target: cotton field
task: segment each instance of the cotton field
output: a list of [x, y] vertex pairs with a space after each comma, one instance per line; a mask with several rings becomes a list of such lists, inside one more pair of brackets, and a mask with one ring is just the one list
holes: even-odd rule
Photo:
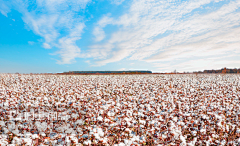
[[0, 145], [7, 145], [107, 145], [111, 146], [152, 145], [187, 145], [191, 146], [198, 145], [240, 145], [240, 110], [239, 106], [240, 88], [240, 74], [183, 74], [161, 75], [90, 75], [80, 76], [68, 75], [64, 76], [52, 75], [32, 75], [10, 74], [0, 74], [0, 110], [1, 114], [0, 119]]

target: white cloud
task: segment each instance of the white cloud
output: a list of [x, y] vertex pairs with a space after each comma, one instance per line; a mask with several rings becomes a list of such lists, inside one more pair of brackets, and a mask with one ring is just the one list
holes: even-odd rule
[[[212, 57], [201, 59], [193, 59], [185, 61], [181, 63], [176, 63], [172, 64], [168, 63], [163, 65], [162, 63], [154, 63], [156, 68], [157, 68], [161, 71], [159, 72], [171, 72], [175, 69], [179, 72], [190, 71], [188, 72], [199, 71], [216, 69], [220, 69], [225, 67], [232, 68], [239, 68], [240, 63], [239, 59], [238, 61], [229, 59], [231, 57], [226, 57], [222, 56], [218, 58], [210, 58]], [[227, 59], [229, 60], [222, 60], [224, 59], [228, 58]]]
[[7, 14], [8, 13], [11, 11], [8, 5], [9, 5], [9, 2], [8, 2], [1, 0], [0, 1], [0, 13], [5, 16], [8, 17]]
[[94, 37], [95, 35], [95, 41], [102, 41], [105, 37], [105, 33], [103, 29], [106, 25], [111, 24], [113, 23], [113, 19], [109, 17], [109, 14], [105, 16], [96, 24], [98, 25], [94, 28], [93, 33]]
[[89, 64], [91, 64], [90, 60], [86, 60], [85, 62]]
[[80, 39], [81, 39], [81, 37], [82, 31], [85, 26], [83, 23], [79, 23], [76, 27], [71, 30], [68, 36], [64, 37], [59, 39], [59, 45], [58, 43], [57, 47], [62, 49], [57, 53], [60, 54], [61, 58], [62, 59], [57, 62], [59, 64], [70, 64], [75, 61], [74, 59], [81, 56], [80, 52], [81, 52], [79, 47], [76, 45], [76, 41]]
[[65, 64], [73, 63], [75, 58], [79, 57], [80, 49], [75, 42], [81, 38], [82, 31], [85, 26], [81, 17], [82, 16], [75, 17], [75, 15], [84, 10], [87, 4], [91, 0], [74, 0], [70, 1], [64, 0], [37, 0], [34, 7], [30, 6], [32, 2], [21, 0], [17, 0], [19, 1], [12, 2], [12, 7], [22, 13], [22, 19], [31, 30], [36, 34], [44, 38], [43, 47], [47, 49], [54, 47], [61, 49], [57, 53], [60, 55], [61, 59], [56, 63]]
[[95, 35], [95, 39], [96, 41], [100, 41], [104, 39], [105, 37], [105, 33], [101, 27], [95, 27], [93, 31], [93, 35]]
[[[76, 57], [89, 58], [94, 58], [95, 65], [99, 66], [125, 59], [136, 60], [142, 60], [153, 63], [158, 67], [173, 70], [171, 67], [180, 67], [187, 63], [189, 70], [193, 64], [187, 62], [188, 59], [195, 63], [200, 62], [205, 67], [210, 61], [215, 61], [218, 56], [224, 57], [224, 54], [231, 55], [240, 55], [239, 43], [240, 41], [240, 13], [239, 9], [240, 5], [240, 0], [234, 0], [230, 1], [224, 0], [192, 0], [187, 1], [165, 0], [135, 0], [129, 1], [131, 4], [129, 10], [120, 16], [115, 17], [110, 14], [104, 14], [91, 31], [93, 33], [95, 42], [90, 46], [88, 50], [82, 51], [75, 42], [81, 38], [85, 26], [82, 16], [75, 18], [79, 11], [83, 11], [90, 0], [75, 0], [71, 1], [63, 0], [36, 0], [37, 6], [28, 10], [30, 4], [22, 0], [19, 0], [14, 3], [23, 16], [23, 20], [29, 28], [44, 39], [43, 44], [43, 48], [48, 48], [55, 47], [59, 48], [58, 53], [60, 57], [59, 64], [68, 64], [74, 62]], [[6, 16], [11, 9], [6, 1], [0, 0], [0, 12]], [[109, 25], [115, 25], [116, 30], [111, 29], [112, 33], [108, 35], [105, 31]], [[115, 4], [120, 4], [125, 0], [112, 0], [111, 2]], [[229, 61], [225, 56], [224, 61], [234, 63], [234, 60]], [[157, 66], [164, 62], [168, 66]], [[220, 62], [213, 64], [217, 67]], [[236, 58], [235, 64], [239, 61]], [[172, 66], [174, 62], [177, 66]]]
[[119, 50], [111, 52], [111, 56], [112, 56], [111, 58], [100, 61], [99, 61], [96, 62], [98, 67], [99, 66], [105, 65], [112, 62], [116, 62], [121, 60], [125, 58], [125, 56], [126, 56], [131, 53], [131, 50], [129, 49], [123, 49]]
[[125, 0], [111, 0], [111, 3], [114, 4], [118, 5], [122, 4]]
[[[196, 1], [198, 0], [179, 2], [181, 1], [171, 1], [165, 0], [161, 1], [155, 0], [147, 1], [149, 0], [134, 0], [129, 11], [121, 16], [116, 18], [108, 16], [108, 25], [116, 25], [120, 28], [117, 31], [113, 32], [109, 40], [108, 39], [104, 45], [98, 45], [99, 48], [93, 48], [96, 50], [104, 48], [107, 44], [112, 46], [111, 52], [108, 54], [106, 59], [98, 61], [96, 62], [103, 65], [107, 63], [119, 61], [125, 58], [133, 60], [160, 61], [171, 61], [184, 59], [194, 55], [200, 57], [215, 55], [222, 55], [227, 52], [231, 53], [235, 53], [239, 50], [238, 46], [240, 41], [239, 32], [240, 12], [238, 10], [240, 6], [240, 0], [230, 1], [224, 1], [225, 4], [218, 8], [212, 6], [221, 1], [217, 0], [208, 0]], [[104, 16], [99, 22], [106, 20]], [[206, 6], [213, 9], [205, 9]], [[102, 28], [107, 27], [107, 25], [103, 25]], [[210, 7], [209, 3], [213, 3]]]
[[[239, 39], [240, 37], [240, 29], [238, 26], [237, 28], [229, 29], [228, 32], [221, 33], [220, 34], [218, 30], [215, 31], [219, 33], [217, 33], [211, 32], [213, 33], [205, 36], [206, 39], [203, 40], [200, 36], [201, 39], [195, 42], [182, 44], [169, 47], [164, 51], [156, 55], [155, 55], [145, 61], [153, 62], [156, 61], [169, 61], [177, 59], [184, 59], [194, 57], [192, 56], [199, 57], [203, 57], [225, 55], [223, 54], [229, 53], [234, 54], [239, 53], [239, 49], [240, 43]], [[216, 34], [213, 36], [211, 34]]]
[[51, 49], [51, 46], [47, 43], [43, 43], [43, 47], [46, 49]]
[[121, 68], [116, 71], [126, 71], [126, 68]]
[[30, 45], [34, 45], [36, 43], [32, 41], [28, 41], [29, 46]]

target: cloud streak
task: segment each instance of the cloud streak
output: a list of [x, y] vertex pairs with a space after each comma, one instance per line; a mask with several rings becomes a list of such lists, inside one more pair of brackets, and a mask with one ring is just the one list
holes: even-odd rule
[[62, 64], [69, 64], [73, 63], [75, 58], [79, 57], [80, 49], [75, 42], [80, 39], [83, 32], [83, 28], [85, 27], [83, 18], [80, 16], [76, 17], [78, 12], [84, 11], [85, 7], [91, 0], [74, 0], [70, 1], [64, 0], [38, 0], [34, 3], [27, 1], [19, 0], [7, 5], [6, 7], [6, 2], [3, 3], [1, 9], [1, 13], [6, 16], [7, 15], [3, 9], [10, 8], [16, 9], [23, 15], [22, 18], [28, 27], [36, 34], [44, 38], [44, 41], [42, 46], [46, 49], [50, 49], [55, 46], [61, 50], [56, 53], [60, 55], [61, 59], [56, 62]]
[[[93, 23], [86, 23], [87, 19], [87, 14], [83, 13], [88, 11], [88, 15], [93, 15], [86, 8], [91, 1], [89, 0], [74, 0], [70, 1], [64, 0], [37, 0], [33, 3], [22, 0], [18, 0], [11, 3], [1, 0], [0, 11], [5, 17], [9, 13], [11, 9], [15, 9], [22, 14], [22, 18], [27, 27], [35, 33], [43, 38], [42, 47], [46, 49], [57, 48], [58, 50], [55, 54], [59, 55], [58, 64], [69, 64], [74, 63], [76, 58], [88, 58], [93, 66], [102, 66], [110, 63], [124, 60], [133, 61], [144, 61], [151, 64], [156, 67], [156, 70], [163, 69], [178, 68], [181, 66], [189, 70], [201, 68], [201, 64], [208, 64], [213, 61], [214, 66], [218, 67], [220, 63], [226, 61], [222, 65], [238, 64], [239, 59], [232, 59], [225, 56], [237, 55], [240, 56], [239, 46], [240, 38], [240, 0], [234, 0], [230, 1], [224, 0], [192, 0], [187, 1], [165, 0], [134, 0], [130, 1], [118, 0], [109, 0], [109, 6], [119, 8], [123, 2], [129, 7], [124, 9], [125, 11], [115, 15], [109, 11], [102, 13], [97, 16], [90, 16], [95, 19]], [[77, 41], [82, 39], [83, 33], [91, 33], [86, 40], [91, 40], [91, 43], [82, 46]], [[218, 61], [219, 57], [226, 59], [223, 61]], [[188, 61], [195, 62], [190, 64]]]
[[[111, 52], [120, 52], [113, 54], [109, 54], [108, 58], [97, 62], [103, 65], [112, 62], [118, 61], [123, 59], [136, 60], [144, 60], [148, 62], [158, 62], [179, 60], [189, 58], [193, 56], [201, 56], [222, 55], [229, 51], [235, 54], [239, 50], [238, 46], [240, 41], [239, 37], [233, 37], [239, 35], [240, 15], [239, 9], [240, 5], [240, 1], [239, 0], [228, 2], [217, 0], [189, 1], [180, 2], [176, 1], [157, 1], [137, 0], [133, 2], [129, 11], [121, 16], [116, 18], [112, 17], [107, 18], [112, 21], [107, 23], [110, 25], [116, 25], [119, 29], [111, 34], [111, 38], [106, 41], [106, 43], [99, 47], [100, 50], [104, 45], [109, 44], [113, 45]], [[220, 7], [211, 7], [209, 5], [213, 5], [219, 3]], [[106, 17], [103, 17], [100, 21], [106, 20]], [[105, 24], [102, 28], [107, 27]], [[206, 8], [210, 7], [210, 11]], [[119, 53], [122, 52], [129, 52], [127, 53]]]

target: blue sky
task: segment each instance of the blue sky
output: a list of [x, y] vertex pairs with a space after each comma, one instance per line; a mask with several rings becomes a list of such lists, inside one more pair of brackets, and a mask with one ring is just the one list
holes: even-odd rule
[[206, 69], [219, 69], [224, 67], [233, 68], [240, 68], [240, 0], [193, 0], [189, 1], [185, 0], [77, 0], [36, 0], [32, 1], [24, 0], [0, 0], [0, 73], [16, 73], [14, 72], [26, 73], [59, 72], [77, 70], [151, 70], [155, 72], [170, 72], [176, 69], [178, 71], [194, 71]]

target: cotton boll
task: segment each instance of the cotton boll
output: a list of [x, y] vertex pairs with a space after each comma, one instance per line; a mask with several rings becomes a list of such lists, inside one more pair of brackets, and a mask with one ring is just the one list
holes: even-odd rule
[[61, 133], [65, 130], [61, 127], [59, 127], [55, 129], [57, 130], [57, 131]]
[[92, 134], [94, 135], [96, 139], [100, 139], [100, 135], [97, 133]]
[[65, 133], [70, 134], [75, 134], [75, 132], [73, 128], [68, 128], [65, 132]]
[[38, 138], [38, 135], [37, 134], [33, 134], [32, 137], [34, 139]]
[[4, 121], [0, 121], [0, 126], [3, 127], [5, 126], [5, 122]]
[[240, 133], [240, 128], [237, 128], [236, 131], [236, 133]]
[[215, 134], [212, 134], [213, 139], [214, 138], [218, 138], [219, 136]]
[[203, 115], [202, 118], [205, 119], [208, 117], [205, 115]]
[[162, 138], [165, 139], [167, 138], [167, 135], [163, 134], [162, 133]]
[[192, 135], [195, 136], [196, 136], [197, 132], [195, 131], [191, 131]]
[[79, 119], [81, 120], [78, 120], [74, 123], [76, 124], [83, 125], [84, 124], [83, 120]]
[[11, 132], [16, 135], [19, 134], [19, 131], [16, 127], [16, 129]]
[[178, 118], [176, 117], [174, 117], [173, 120], [175, 122], [177, 122]]
[[102, 129], [100, 128], [98, 128], [97, 131], [99, 135], [99, 136], [103, 137], [104, 135], [104, 133]]
[[125, 144], [124, 143], [120, 143], [120, 144], [117, 145], [119, 146], [125, 146]]
[[229, 131], [229, 125], [226, 125], [226, 130]]
[[130, 140], [124, 139], [124, 144], [127, 146], [131, 145], [132, 143], [132, 141]]
[[131, 130], [128, 128], [125, 129], [126, 132], [130, 132]]
[[180, 135], [180, 139], [183, 145], [186, 145], [186, 136], [184, 136]]
[[185, 126], [185, 123], [181, 121], [180, 124], [181, 126]]
[[2, 127], [2, 128], [4, 132], [4, 133], [8, 133], [9, 131], [6, 127]]
[[200, 132], [202, 133], [206, 133], [206, 129], [201, 129]]
[[103, 120], [102, 116], [98, 116], [97, 119], [98, 121], [102, 121]]
[[191, 87], [190, 92], [194, 92], [195, 90], [196, 89], [192, 88]]
[[26, 141], [26, 145], [31, 145], [32, 143], [32, 139], [30, 138], [22, 138], [25, 143]]
[[20, 138], [16, 137], [14, 137], [12, 141], [12, 143], [16, 145], [20, 145], [22, 142], [22, 140]]
[[3, 139], [1, 139], [0, 142], [1, 145], [6, 146], [8, 145], [8, 141]]
[[147, 124], [146, 123], [146, 121], [144, 120], [139, 120], [139, 123], [143, 125]]
[[47, 135], [43, 132], [42, 132], [39, 134], [45, 137]]
[[91, 145], [91, 141], [89, 140], [87, 140], [82, 143], [85, 145]]
[[74, 114], [74, 112], [71, 116], [73, 117], [71, 118], [76, 118], [80, 115], [77, 114]]
[[223, 139], [220, 144], [222, 145], [220, 146], [222, 146], [226, 145], [226, 141], [227, 140]]

